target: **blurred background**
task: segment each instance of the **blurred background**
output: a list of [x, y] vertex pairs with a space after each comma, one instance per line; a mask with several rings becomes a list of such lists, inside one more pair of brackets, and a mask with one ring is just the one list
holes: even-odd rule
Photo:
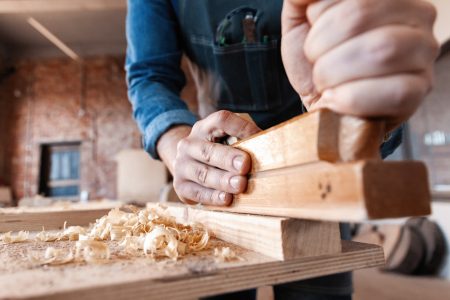
[[[170, 176], [162, 164], [153, 160], [142, 150], [139, 132], [132, 118], [125, 80], [124, 65], [126, 47], [125, 30], [126, 0], [0, 0], [0, 206], [26, 205], [42, 205], [62, 200], [79, 201], [110, 199], [136, 203], [175, 198], [169, 184]], [[429, 171], [430, 185], [433, 192], [433, 214], [431, 218], [439, 224], [448, 242], [450, 238], [450, 97], [450, 0], [430, 0], [438, 8], [438, 18], [435, 28], [436, 35], [442, 46], [441, 54], [436, 63], [436, 86], [424, 104], [406, 126], [404, 143], [390, 159], [414, 159], [426, 161]], [[369, 279], [362, 281], [357, 281], [357, 297], [368, 300], [379, 289], [371, 288]], [[182, 95], [194, 111], [196, 95], [194, 86], [187, 71], [188, 83]], [[406, 294], [405, 299], [435, 299], [418, 296], [424, 281], [407, 283], [418, 298]], [[449, 281], [431, 282], [430, 292], [450, 291]], [[450, 279], [450, 264], [447, 259], [435, 276]], [[388, 276], [386, 284], [392, 281]], [[390, 299], [386, 294], [382, 299]]]

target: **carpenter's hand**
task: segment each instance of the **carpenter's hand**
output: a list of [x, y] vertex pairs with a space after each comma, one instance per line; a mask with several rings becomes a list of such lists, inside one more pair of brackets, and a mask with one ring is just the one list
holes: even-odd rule
[[400, 123], [413, 114], [431, 87], [433, 62], [438, 52], [438, 45], [431, 31], [436, 15], [435, 9], [429, 2], [417, 0], [285, 0], [282, 15], [282, 55], [285, 68], [292, 85], [301, 96], [305, 106], [309, 109], [327, 107], [338, 112], [365, 117], [383, 117], [393, 125]]
[[230, 135], [240, 138], [245, 138], [261, 130], [253, 123], [241, 118], [235, 114], [228, 111], [219, 111], [196, 123], [188, 136], [179, 141], [177, 147], [177, 153], [173, 169], [174, 183], [174, 188], [181, 200], [188, 203], [195, 202], [216, 205], [229, 205], [233, 198], [233, 194], [241, 193], [246, 189], [247, 181], [245, 175], [249, 172], [251, 165], [251, 160], [248, 154], [232, 147], [216, 143], [220, 138]]

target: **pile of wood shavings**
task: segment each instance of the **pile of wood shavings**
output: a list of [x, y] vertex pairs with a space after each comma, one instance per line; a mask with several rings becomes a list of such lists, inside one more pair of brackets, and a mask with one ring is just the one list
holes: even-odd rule
[[[99, 219], [88, 229], [77, 226], [66, 227], [65, 223], [62, 232], [47, 232], [43, 229], [33, 240], [44, 242], [54, 242], [63, 240], [76, 241], [75, 248], [71, 249], [57, 249], [49, 246], [44, 253], [32, 253], [28, 255], [31, 262], [41, 265], [57, 265], [83, 261], [90, 263], [99, 263], [110, 259], [110, 250], [106, 241], [117, 241], [121, 250], [129, 256], [145, 255], [152, 258], [161, 257], [166, 257], [176, 260], [186, 254], [200, 251], [206, 248], [210, 237], [208, 232], [201, 224], [193, 224], [187, 225], [177, 223], [174, 218], [169, 215], [164, 208], [158, 206], [141, 210], [134, 209], [130, 212], [124, 212], [117, 208], [112, 210], [106, 215]], [[1, 240], [5, 243], [29, 242], [28, 232], [21, 231], [15, 236], [10, 232], [3, 235]]]

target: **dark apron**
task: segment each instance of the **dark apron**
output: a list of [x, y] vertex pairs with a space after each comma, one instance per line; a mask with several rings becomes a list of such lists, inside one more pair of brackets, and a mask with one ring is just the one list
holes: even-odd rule
[[[251, 1], [233, 0], [212, 1], [198, 0], [179, 0], [177, 6], [183, 49], [188, 57], [196, 66], [212, 75], [215, 81], [214, 108], [249, 113], [260, 127], [265, 128], [269, 127], [302, 113], [301, 101], [298, 95], [289, 83], [282, 63], [280, 51], [281, 31], [280, 17], [282, 6], [282, 1], [273, 1], [255, 0]], [[242, 20], [247, 16], [252, 16], [254, 20], [254, 31], [255, 41], [246, 41], [246, 36], [243, 29]]]
[[[216, 90], [216, 108], [249, 113], [259, 126], [264, 129], [291, 118], [302, 113], [302, 105], [299, 97], [290, 84], [287, 77], [282, 63], [280, 50], [281, 32], [281, 17], [282, 1], [268, 0], [180, 0], [173, 1], [179, 21], [182, 43], [184, 52], [197, 67], [214, 75], [219, 84]], [[276, 288], [281, 287], [298, 294], [313, 293], [329, 295], [347, 295], [352, 292], [350, 272], [315, 279], [281, 285]], [[243, 21], [246, 17], [253, 20], [253, 32], [245, 32]], [[341, 227], [341, 234], [344, 239], [349, 239], [349, 229]]]

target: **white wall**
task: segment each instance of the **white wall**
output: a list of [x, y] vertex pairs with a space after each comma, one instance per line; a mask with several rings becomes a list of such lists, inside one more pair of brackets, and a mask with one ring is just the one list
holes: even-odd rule
[[438, 40], [441, 44], [450, 39], [450, 0], [428, 0], [436, 6], [438, 14], [434, 30]]

